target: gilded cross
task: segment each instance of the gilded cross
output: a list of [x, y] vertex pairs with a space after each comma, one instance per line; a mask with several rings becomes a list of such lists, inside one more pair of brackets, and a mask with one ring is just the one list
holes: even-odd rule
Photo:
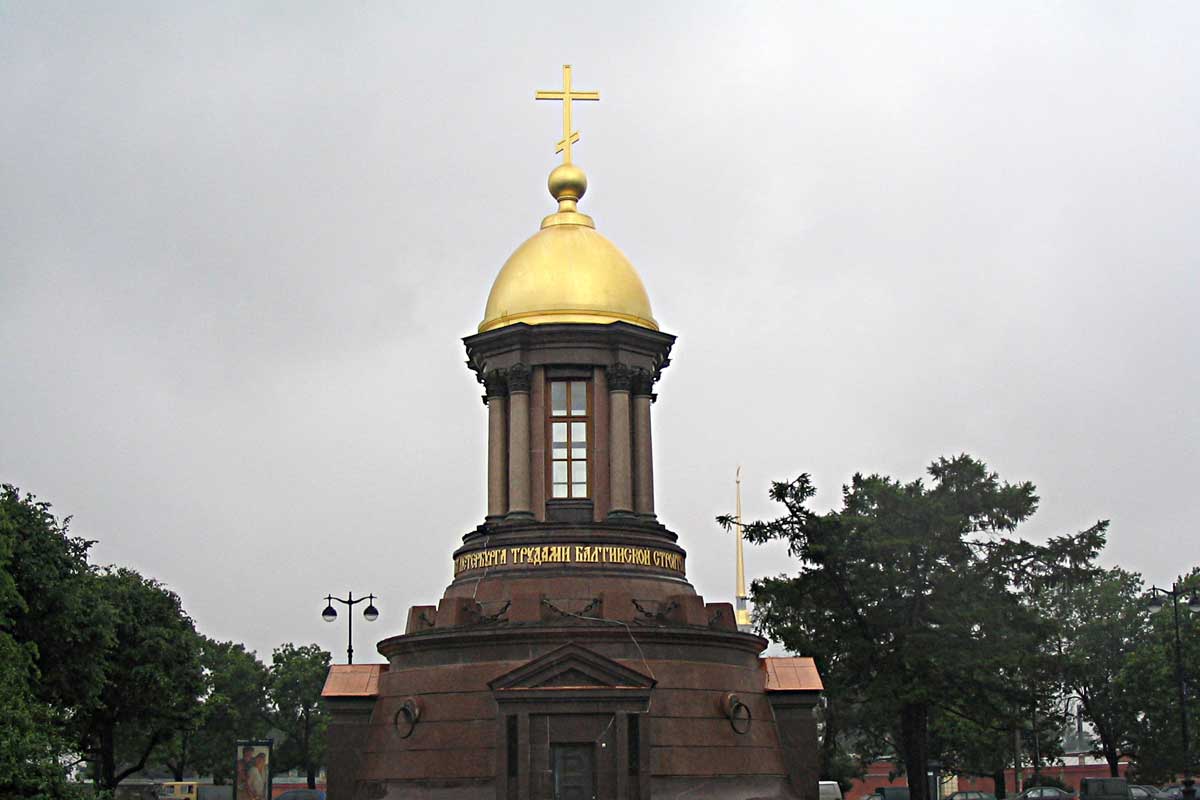
[[571, 100], [582, 100], [599, 101], [599, 93], [595, 91], [573, 91], [571, 79], [571, 65], [563, 65], [563, 87], [562, 91], [540, 90], [535, 93], [535, 100], [561, 100], [563, 104], [563, 137], [557, 144], [555, 152], [563, 152], [563, 164], [572, 164], [571, 151], [571, 145], [579, 141], [580, 135], [577, 131], [572, 131], [571, 110]]

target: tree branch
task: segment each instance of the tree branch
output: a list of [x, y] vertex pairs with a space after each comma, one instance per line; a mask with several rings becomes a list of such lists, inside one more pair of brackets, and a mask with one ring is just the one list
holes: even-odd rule
[[138, 762], [125, 770], [117, 774], [114, 778], [114, 787], [130, 775], [143, 769], [155, 747], [165, 738], [161, 732], [155, 731], [152, 735]]

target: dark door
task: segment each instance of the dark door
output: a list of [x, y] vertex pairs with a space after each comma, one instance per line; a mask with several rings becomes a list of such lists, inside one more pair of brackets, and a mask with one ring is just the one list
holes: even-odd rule
[[552, 746], [552, 764], [554, 791], [554, 800], [594, 800], [595, 795], [594, 784], [594, 751], [592, 745], [556, 744]]

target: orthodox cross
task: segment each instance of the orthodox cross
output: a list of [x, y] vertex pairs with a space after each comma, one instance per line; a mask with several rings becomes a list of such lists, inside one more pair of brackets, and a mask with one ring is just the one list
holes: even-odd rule
[[535, 93], [535, 100], [561, 100], [563, 104], [563, 137], [557, 144], [555, 152], [563, 152], [563, 164], [572, 164], [571, 145], [579, 141], [580, 135], [577, 131], [572, 131], [571, 110], [571, 100], [583, 100], [596, 101], [600, 100], [598, 91], [573, 91], [571, 80], [571, 65], [563, 65], [563, 87], [562, 91], [540, 90]]

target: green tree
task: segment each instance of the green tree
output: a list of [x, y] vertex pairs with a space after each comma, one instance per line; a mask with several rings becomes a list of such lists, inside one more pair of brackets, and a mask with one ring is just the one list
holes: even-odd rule
[[94, 571], [86, 559], [93, 542], [69, 535], [69, 517], [60, 521], [53, 515], [50, 504], [38, 501], [33, 495], [22, 496], [13, 485], [0, 485], [0, 536], [5, 554], [0, 560], [0, 582], [6, 583], [15, 594], [4, 613], [3, 630], [24, 646], [30, 646], [38, 677], [35, 686], [37, 697], [59, 711], [94, 702], [104, 681], [101, 655], [112, 643], [114, 627], [94, 581]]
[[989, 778], [993, 781], [995, 797], [1000, 798], [1006, 797], [1005, 772], [1013, 763], [1013, 730], [1016, 723], [999, 716], [987, 721], [943, 711], [934, 715], [930, 727], [933, 749], [940, 754], [944, 770], [951, 773]]
[[92, 765], [98, 789], [113, 790], [130, 775], [144, 768], [154, 752], [178, 731], [194, 724], [203, 690], [199, 640], [191, 619], [184, 613], [178, 597], [160, 584], [129, 569], [110, 569], [95, 576], [102, 598], [111, 610], [115, 624], [115, 637], [103, 657], [104, 682], [96, 702], [78, 709], [73, 722], [82, 747]]
[[0, 707], [3, 711], [3, 720], [0, 724], [0, 797], [49, 798], [62, 797], [66, 792], [64, 761], [70, 745], [60, 734], [60, 722], [49, 705], [37, 699], [35, 694], [36, 674], [32, 654], [9, 635], [0, 633]]
[[10, 571], [13, 542], [11, 537], [0, 535], [0, 709], [4, 709], [4, 718], [0, 726], [0, 796], [37, 798], [61, 796], [65, 788], [64, 771], [60, 763], [68, 749], [67, 742], [59, 736], [60, 725], [51, 706], [36, 696], [35, 690], [37, 685], [36, 646], [30, 643], [22, 644], [9, 632], [13, 625], [12, 615], [23, 609], [25, 605]]
[[[1137, 699], [1138, 714], [1136, 724], [1129, 737], [1129, 749], [1135, 761], [1134, 769], [1139, 781], [1162, 782], [1173, 780], [1189, 766], [1197, 763], [1199, 747], [1195, 712], [1200, 700], [1196, 695], [1196, 688], [1200, 683], [1200, 616], [1185, 609], [1188, 597], [1180, 599], [1180, 626], [1184, 679], [1188, 688], [1188, 711], [1191, 724], [1190, 753], [1184, 753], [1182, 743], [1180, 698], [1177, 678], [1173, 611], [1169, 599], [1161, 612], [1146, 615], [1142, 641], [1128, 656], [1117, 679], [1118, 690]], [[1185, 591], [1200, 590], [1200, 568], [1195, 568], [1179, 582]], [[1140, 602], [1144, 605], [1148, 597], [1143, 595]]]
[[276, 750], [274, 772], [298, 767], [306, 772], [308, 788], [316, 788], [316, 777], [324, 756], [327, 716], [320, 702], [321, 693], [331, 662], [331, 655], [315, 644], [297, 647], [289, 643], [274, 650], [269, 671], [268, 691], [271, 703], [271, 715], [274, 726], [285, 735]]
[[0, 710], [0, 796], [29, 797], [62, 797], [66, 791], [66, 770], [72, 765], [74, 749], [63, 727], [77, 705], [95, 700], [102, 682], [101, 655], [113, 635], [106, 607], [100, 603], [86, 555], [92, 543], [69, 536], [69, 521], [56, 519], [48, 505], [7, 485], [0, 486]]
[[261, 738], [266, 735], [268, 728], [267, 668], [241, 644], [202, 638], [201, 658], [204, 674], [204, 694], [202, 704], [193, 724], [178, 731], [165, 746], [162, 760], [178, 781], [182, 780], [189, 767], [202, 774], [210, 774], [216, 784], [223, 784], [233, 777], [233, 755], [236, 740]]
[[855, 780], [864, 776], [868, 765], [889, 750], [879, 739], [871, 739], [872, 725], [863, 723], [862, 717], [871, 711], [858, 701], [857, 695], [828, 680], [825, 684], [824, 702], [818, 709], [818, 718], [822, 733], [818, 755], [819, 776], [821, 780], [835, 781], [847, 792]]
[[1141, 699], [1119, 680], [1132, 654], [1145, 645], [1147, 618], [1140, 576], [1117, 568], [1100, 573], [1093, 581], [1056, 587], [1046, 594], [1045, 614], [1058, 623], [1056, 640], [1052, 643], [1060, 657], [1062, 682], [1078, 701], [1095, 732], [1096, 753], [1105, 758], [1113, 777], [1119, 776], [1119, 765], [1122, 759], [1133, 754], [1133, 736], [1142, 710]]
[[[1014, 700], [1012, 679], [1041, 631], [1025, 597], [1057, 582], [1085, 577], [1104, 540], [1105, 522], [1076, 535], [1055, 537], [1044, 546], [1008, 537], [1036, 509], [1037, 499], [1032, 483], [1005, 484], [981, 462], [963, 455], [936, 461], [929, 467], [930, 485], [919, 479], [904, 484], [889, 477], [855, 475], [843, 492], [841, 509], [819, 514], [807, 506], [815, 492], [808, 475], [772, 485], [771, 497], [786, 508], [782, 517], [745, 525], [745, 538], [754, 543], [783, 540], [799, 563], [798, 574], [756, 581], [752, 590], [763, 630], [792, 650], [813, 655], [824, 675], [855, 690], [876, 717], [875, 733], [892, 744], [909, 775], [925, 776], [930, 758], [928, 729], [932, 710], [943, 705], [970, 719], [981, 694]], [[911, 780], [912, 800], [928, 800], [925, 780]]]
[[862, 776], [867, 765], [879, 758], [894, 752], [886, 732], [880, 731], [878, 716], [870, 701], [853, 681], [851, 671], [844, 666], [848, 655], [835, 631], [824, 627], [813, 630], [806, 628], [797, 613], [806, 603], [802, 586], [786, 578], [767, 578], [755, 587], [772, 593], [775, 602], [755, 606], [755, 619], [759, 627], [770, 631], [772, 636], [789, 650], [814, 657], [821, 669], [824, 691], [818, 713], [822, 733], [818, 755], [819, 776], [823, 780], [837, 781], [847, 791], [853, 780]]

